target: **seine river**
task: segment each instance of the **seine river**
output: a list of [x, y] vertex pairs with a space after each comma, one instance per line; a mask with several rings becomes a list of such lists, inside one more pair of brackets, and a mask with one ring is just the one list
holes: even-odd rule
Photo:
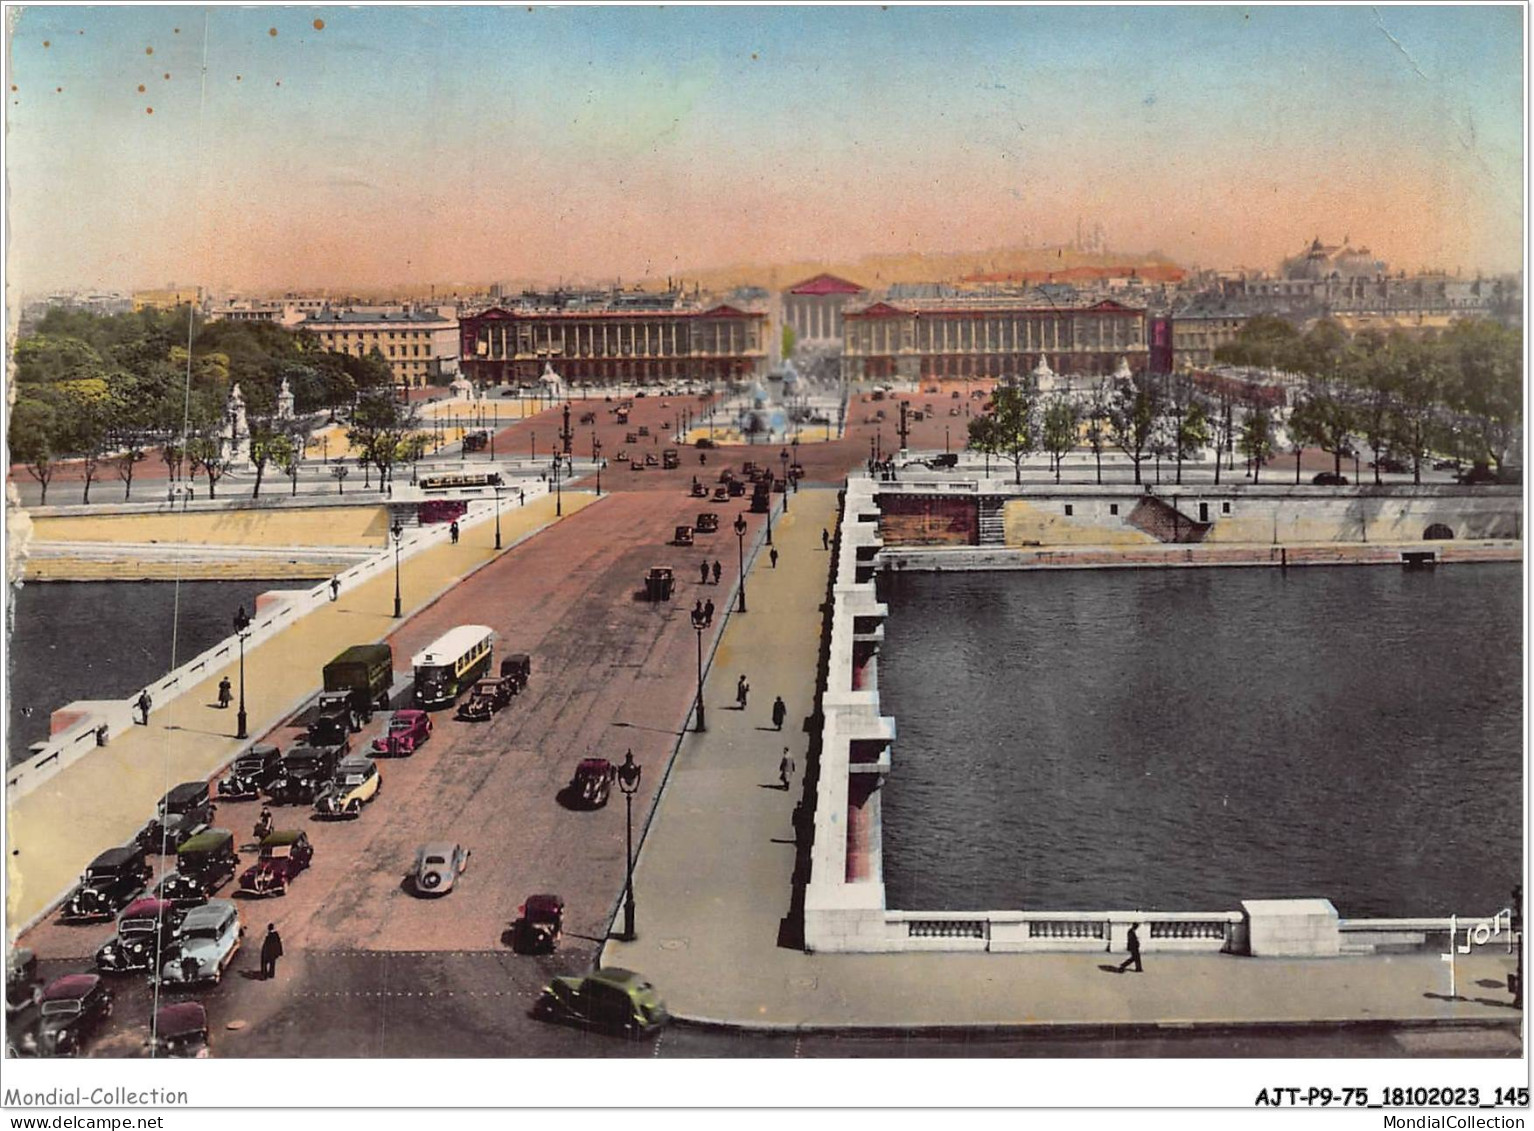
[[884, 866], [888, 907], [908, 910], [1095, 909], [1235, 910], [1243, 898], [1328, 897], [1343, 916], [1488, 914], [1505, 905], [1520, 872], [1522, 566], [1487, 563], [1412, 573], [1391, 567], [893, 574], [880, 668], [881, 700], [899, 724], [892, 771], [884, 788]]
[[[7, 684], [8, 764], [25, 758], [29, 744], [48, 738], [50, 713], [74, 700], [124, 698], [172, 669], [172, 627], [177, 585], [172, 582], [51, 582], [22, 585], [11, 590]], [[274, 589], [313, 586], [288, 581], [188, 582], [180, 584], [180, 607], [175, 646], [176, 664], [187, 661], [232, 633], [233, 617], [241, 605], [253, 613], [256, 594]]]

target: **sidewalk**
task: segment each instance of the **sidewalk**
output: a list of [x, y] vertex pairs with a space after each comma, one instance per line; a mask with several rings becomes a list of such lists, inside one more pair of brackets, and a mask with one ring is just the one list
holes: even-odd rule
[[[688, 1020], [749, 1028], [922, 1030], [950, 1027], [1048, 1027], [1133, 1029], [1138, 1026], [1307, 1025], [1321, 1023], [1518, 1023], [1504, 985], [1515, 960], [1500, 948], [1482, 948], [1457, 963], [1459, 1000], [1448, 1001], [1449, 968], [1435, 953], [1293, 961], [1146, 951], [1144, 974], [1113, 974], [1121, 954], [806, 954], [778, 943], [796, 937], [789, 915], [795, 857], [793, 810], [801, 795], [808, 738], [802, 726], [812, 707], [821, 619], [830, 555], [820, 549], [820, 529], [835, 522], [835, 491], [804, 491], [793, 497], [789, 515], [773, 524], [781, 562], [774, 572], [764, 549], [747, 576], [748, 614], [731, 614], [705, 686], [709, 731], [685, 736], [640, 851], [636, 873], [637, 939], [606, 944], [601, 963], [639, 970], [653, 981], [675, 1015]], [[789, 745], [799, 772], [787, 793], [776, 787], [782, 746]], [[781, 736], [771, 730], [769, 708], [780, 693], [790, 710]], [[752, 688], [748, 711], [733, 710], [735, 679], [744, 672]]]
[[[215, 706], [217, 682], [226, 674], [239, 689], [238, 662], [225, 668], [210, 670], [206, 679], [154, 712], [147, 727], [135, 726], [16, 800], [7, 810], [8, 924], [14, 933], [70, 888], [95, 854], [131, 838], [152, 815], [160, 796], [176, 783], [210, 777], [249, 742], [235, 739], [235, 709], [220, 710]], [[394, 575], [392, 569], [340, 594], [340, 599], [299, 619], [289, 628], [245, 653], [245, 683], [250, 735], [256, 739], [278, 724], [319, 688], [322, 664], [350, 644], [384, 639], [406, 621], [392, 618]], [[493, 519], [466, 526], [459, 545], [444, 544], [424, 550], [401, 563], [400, 584], [406, 619], [495, 555]], [[505, 550], [554, 519], [555, 499], [541, 497], [525, 506], [503, 506], [500, 519]], [[571, 491], [562, 498], [566, 517], [597, 501], [591, 494]], [[395, 654], [395, 671], [408, 670], [410, 656]]]

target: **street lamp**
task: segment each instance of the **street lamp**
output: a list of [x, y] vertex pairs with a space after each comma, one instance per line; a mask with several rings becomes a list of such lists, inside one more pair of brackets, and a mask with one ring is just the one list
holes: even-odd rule
[[502, 537], [499, 513], [499, 508], [503, 486], [499, 483], [492, 484], [495, 500], [495, 550], [500, 551], [502, 547]]
[[631, 748], [616, 773], [619, 786], [626, 799], [626, 882], [624, 904], [624, 928], [621, 937], [623, 941], [631, 941], [636, 937], [635, 920], [635, 903], [633, 889], [632, 797], [639, 787], [642, 768], [635, 763]]
[[244, 647], [251, 619], [242, 605], [238, 609], [233, 621], [239, 644], [239, 676], [240, 680], [239, 705], [237, 717], [237, 738], [243, 739], [248, 737], [245, 691]]
[[789, 509], [788, 490], [789, 486], [788, 479], [788, 469], [789, 451], [785, 446], [780, 453], [780, 462], [782, 467], [784, 484], [784, 509], [786, 515]]
[[739, 565], [738, 611], [742, 613], [746, 612], [746, 598], [744, 582], [743, 555], [743, 541], [747, 528], [747, 523], [743, 514], [738, 514], [733, 526], [738, 539]]
[[706, 731], [704, 702], [703, 697], [703, 654], [702, 649], [703, 633], [707, 626], [707, 618], [702, 610], [694, 609], [691, 614], [691, 623], [697, 635], [697, 664], [696, 733], [702, 733]]
[[945, 454], [950, 453], [950, 436], [951, 426], [945, 423]]
[[556, 517], [562, 516], [562, 501], [560, 473], [560, 459], [556, 452], [552, 466], [552, 475], [556, 491]]
[[395, 550], [395, 573], [394, 618], [400, 618], [402, 614], [402, 608], [400, 582], [400, 547], [404, 533], [402, 524], [396, 519], [390, 530]]
[[602, 446], [594, 432], [592, 444], [593, 450], [593, 460], [596, 465], [596, 497], [601, 498], [601, 478], [602, 462], [600, 458], [600, 453]]
[[[793, 466], [798, 467], [799, 463], [798, 453], [800, 440], [797, 431], [791, 441], [792, 451], [792, 462]], [[793, 481], [793, 488], [796, 494], [799, 489], [798, 485], [799, 475], [796, 474]]]

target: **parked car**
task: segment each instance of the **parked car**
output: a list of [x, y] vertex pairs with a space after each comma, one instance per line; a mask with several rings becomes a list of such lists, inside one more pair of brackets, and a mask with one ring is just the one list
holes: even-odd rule
[[448, 894], [454, 888], [456, 881], [466, 870], [470, 852], [458, 844], [449, 842], [429, 842], [418, 849], [411, 873], [412, 885], [417, 894], [434, 896]]
[[457, 718], [469, 721], [486, 721], [509, 704], [515, 693], [515, 682], [507, 678], [481, 679], [475, 683], [468, 699], [458, 707]]
[[719, 517], [717, 512], [701, 512], [696, 516], [695, 529], [697, 533], [716, 533], [719, 528]]
[[279, 772], [267, 786], [266, 795], [273, 804], [311, 804], [315, 796], [324, 783], [334, 776], [337, 766], [348, 751], [349, 743], [317, 747], [303, 744], [292, 746], [283, 758]]
[[179, 784], [166, 793], [158, 805], [156, 814], [137, 835], [137, 843], [148, 853], [166, 853], [176, 851], [182, 843], [210, 824], [214, 820], [215, 808], [209, 796], [209, 785], [205, 780]]
[[1469, 485], [1482, 485], [1495, 484], [1501, 481], [1497, 473], [1485, 462], [1476, 462], [1469, 470], [1461, 473], [1458, 478], [1459, 483]]
[[220, 801], [256, 799], [280, 768], [281, 756], [278, 747], [268, 744], [257, 744], [235, 759], [227, 774], [217, 783], [217, 796]]
[[671, 544], [678, 546], [690, 546], [694, 544], [694, 528], [689, 525], [677, 525], [674, 530], [674, 536]]
[[593, 809], [605, 806], [615, 774], [615, 766], [606, 758], [586, 758], [578, 763], [570, 785], [571, 792], [584, 807]]
[[34, 952], [26, 948], [13, 948], [8, 952], [6, 970], [6, 998], [5, 1013], [8, 1018], [38, 1001], [42, 993], [37, 978], [38, 961]]
[[89, 1037], [112, 1014], [112, 994], [99, 974], [76, 973], [62, 976], [49, 983], [42, 993], [39, 1024], [35, 1030], [22, 1036], [21, 1050], [39, 1056], [77, 1056]]
[[363, 728], [364, 716], [354, 709], [350, 692], [321, 693], [312, 717], [307, 726], [305, 739], [308, 744], [318, 746], [327, 746], [349, 741], [349, 736]]
[[153, 1052], [157, 1057], [207, 1059], [210, 1055], [208, 1022], [204, 1006], [199, 1002], [188, 1001], [162, 1006], [156, 1012], [152, 1032]]
[[136, 843], [106, 850], [90, 863], [77, 888], [66, 900], [60, 918], [62, 922], [88, 922], [109, 920], [144, 890], [152, 874], [142, 847]]
[[680, 465], [680, 461], [679, 452], [675, 449], [665, 449], [662, 454], [662, 465], [664, 470], [678, 469]]
[[335, 656], [322, 670], [324, 694], [346, 693], [355, 714], [364, 722], [369, 719], [374, 708], [383, 709], [387, 707], [390, 688], [393, 680], [393, 660], [391, 646], [383, 643], [353, 645]]
[[234, 878], [238, 871], [239, 858], [235, 851], [234, 833], [226, 829], [207, 829], [188, 840], [177, 851], [176, 870], [163, 877], [156, 888], [156, 895], [184, 909], [204, 903], [215, 891]]
[[432, 731], [432, 722], [428, 712], [413, 708], [396, 711], [391, 718], [386, 735], [373, 739], [372, 748], [373, 753], [395, 756], [411, 754], [429, 738]]
[[636, 1037], [655, 1031], [669, 1022], [670, 1016], [651, 984], [639, 974], [619, 968], [605, 968], [586, 975], [557, 977], [545, 987], [533, 1010], [535, 1017], [624, 1033]]
[[179, 938], [172, 952], [162, 958], [159, 968], [161, 982], [172, 985], [189, 985], [206, 982], [219, 983], [242, 943], [244, 930], [235, 904], [228, 900], [212, 900], [188, 911], [180, 926]]
[[365, 757], [351, 757], [341, 762], [334, 778], [320, 789], [312, 804], [318, 816], [354, 819], [360, 816], [362, 806], [375, 799], [381, 789], [382, 780], [376, 763]]
[[519, 694], [527, 687], [530, 677], [531, 664], [529, 655], [525, 653], [511, 653], [503, 658], [500, 665], [500, 677], [511, 680], [515, 694]]
[[297, 830], [277, 830], [261, 841], [259, 860], [242, 874], [240, 880], [240, 893], [254, 896], [283, 895], [294, 878], [312, 862], [313, 850], [306, 834]]
[[556, 949], [562, 936], [562, 929], [564, 905], [562, 898], [555, 894], [536, 894], [529, 897], [519, 909], [514, 928], [515, 949], [520, 953], [551, 953]]
[[1373, 461], [1368, 465], [1372, 469], [1377, 467], [1379, 471], [1390, 473], [1407, 473], [1412, 469], [1407, 462], [1399, 458], [1387, 455], [1382, 457], [1377, 461]]
[[95, 954], [96, 968], [105, 975], [156, 970], [164, 954], [177, 944], [184, 913], [169, 901], [150, 897], [135, 900], [119, 915], [115, 932]]
[[1341, 486], [1348, 485], [1348, 477], [1332, 472], [1323, 472], [1315, 475], [1312, 481], [1313, 485], [1334, 486]]

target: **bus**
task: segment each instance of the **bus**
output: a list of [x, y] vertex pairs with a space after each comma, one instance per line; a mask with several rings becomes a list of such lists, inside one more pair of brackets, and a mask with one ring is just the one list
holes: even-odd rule
[[480, 625], [464, 625], [450, 630], [412, 658], [414, 673], [414, 694], [417, 705], [425, 709], [450, 705], [462, 691], [484, 676], [490, 667], [495, 633], [488, 627]]
[[497, 471], [488, 473], [450, 473], [422, 476], [419, 481], [420, 488], [425, 492], [435, 491], [473, 489], [501, 486], [503, 482], [502, 477]]

